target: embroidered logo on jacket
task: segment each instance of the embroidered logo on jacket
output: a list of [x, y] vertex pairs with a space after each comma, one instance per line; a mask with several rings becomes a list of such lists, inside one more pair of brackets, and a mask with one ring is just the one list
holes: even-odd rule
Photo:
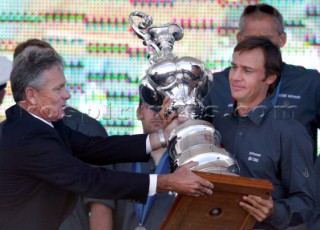
[[258, 163], [261, 157], [261, 154], [253, 152], [249, 152], [248, 161], [250, 161]]

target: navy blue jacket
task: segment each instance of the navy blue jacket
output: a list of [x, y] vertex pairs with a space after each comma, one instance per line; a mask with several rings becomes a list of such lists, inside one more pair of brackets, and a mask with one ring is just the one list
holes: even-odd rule
[[301, 124], [294, 120], [287, 120], [279, 119], [276, 114], [272, 106], [269, 97], [258, 106], [248, 113], [247, 117], [241, 117], [237, 115], [235, 111], [221, 118], [214, 121], [214, 125], [221, 135], [222, 139], [222, 143], [227, 151], [235, 158], [239, 165], [240, 169], [240, 176], [247, 177], [265, 179], [270, 181], [274, 187], [274, 191], [272, 195], [275, 205], [275, 211], [273, 215], [265, 221], [257, 224], [256, 228], [261, 229], [283, 229], [290, 225], [294, 226], [309, 221], [315, 206], [315, 176], [313, 168], [312, 147], [312, 141], [305, 129]]
[[[275, 111], [277, 116], [281, 116], [281, 119], [291, 119], [296, 120], [303, 124], [314, 141], [314, 158], [316, 154], [317, 129], [320, 129], [320, 73], [317, 71], [298, 66], [290, 65], [283, 63], [283, 70], [281, 76], [282, 81], [280, 86], [280, 90], [277, 99], [274, 99], [276, 103]], [[220, 72], [214, 73], [214, 81], [210, 93], [206, 98], [204, 102], [206, 108], [205, 115], [207, 120], [212, 121], [212, 116], [219, 117], [223, 117], [225, 113], [232, 109], [233, 103], [229, 83], [229, 74], [230, 68], [227, 68]]]

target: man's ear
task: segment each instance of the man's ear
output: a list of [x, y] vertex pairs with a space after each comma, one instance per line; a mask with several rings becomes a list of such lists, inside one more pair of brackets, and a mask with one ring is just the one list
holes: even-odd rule
[[25, 93], [27, 101], [29, 101], [32, 105], [36, 105], [37, 101], [36, 96], [37, 98], [37, 94], [35, 90], [36, 89], [30, 88], [32, 87], [28, 87], [25, 89]]
[[242, 36], [240, 32], [238, 32], [236, 36], [237, 42], [238, 43], [242, 40]]
[[279, 44], [280, 48], [285, 46], [287, 39], [286, 33], [284, 31], [280, 36], [280, 43]]
[[273, 84], [277, 78], [277, 75], [276, 74], [272, 74], [271, 76], [270, 74], [266, 80], [266, 83], [269, 85]]
[[141, 106], [139, 106], [136, 111], [136, 116], [138, 120], [142, 120], [142, 115]]

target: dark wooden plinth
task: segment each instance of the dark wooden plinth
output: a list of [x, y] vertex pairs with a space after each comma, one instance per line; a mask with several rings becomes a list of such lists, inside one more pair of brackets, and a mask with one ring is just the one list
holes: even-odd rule
[[264, 180], [233, 176], [216, 174], [212, 173], [194, 172], [198, 175], [210, 181], [214, 184], [213, 194], [210, 196], [197, 198], [184, 195], [178, 195], [175, 200], [173, 205], [169, 211], [161, 227], [161, 230], [216, 230], [245, 230], [252, 229], [256, 221], [250, 214], [238, 205], [244, 195], [256, 195], [265, 198], [269, 198], [273, 189], [272, 184], [268, 181]]

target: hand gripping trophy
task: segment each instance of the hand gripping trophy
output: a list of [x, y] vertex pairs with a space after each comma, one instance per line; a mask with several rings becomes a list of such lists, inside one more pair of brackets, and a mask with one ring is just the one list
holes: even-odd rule
[[[239, 168], [237, 164], [228, 153], [220, 145], [220, 135], [216, 129], [208, 122], [201, 119], [204, 109], [202, 100], [208, 93], [213, 80], [213, 76], [210, 70], [206, 69], [203, 62], [193, 57], [183, 57], [179, 58], [172, 53], [174, 42], [183, 38], [183, 29], [175, 23], [169, 23], [159, 26], [152, 26], [152, 17], [142, 12], [134, 12], [130, 14], [129, 21], [131, 26], [140, 39], [144, 39], [143, 44], [147, 46], [151, 66], [147, 69], [146, 74], [141, 81], [139, 88], [142, 99], [156, 111], [161, 107], [164, 97], [170, 97], [172, 101], [166, 112], [168, 116], [172, 111], [176, 111], [179, 116], [183, 116], [188, 118], [188, 120], [174, 129], [169, 137], [168, 150], [176, 168], [190, 161], [196, 161], [200, 163], [191, 170], [206, 172], [231, 175], [239, 175]], [[136, 17], [142, 21], [137, 24], [135, 22]]]

